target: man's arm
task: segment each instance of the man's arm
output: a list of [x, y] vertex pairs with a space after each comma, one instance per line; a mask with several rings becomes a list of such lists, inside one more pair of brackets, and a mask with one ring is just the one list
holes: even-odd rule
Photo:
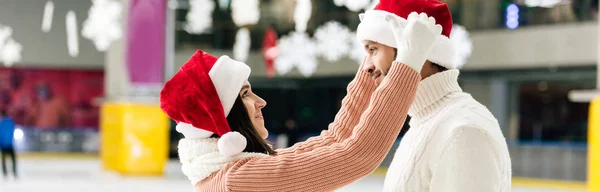
[[447, 147], [441, 157], [437, 166], [433, 169], [432, 178], [430, 185], [430, 192], [471, 192], [494, 191], [500, 191], [503, 182], [502, 163], [497, 151], [498, 149], [493, 143], [492, 137], [485, 131], [476, 127], [467, 126], [458, 128], [454, 131], [452, 136], [448, 141]]

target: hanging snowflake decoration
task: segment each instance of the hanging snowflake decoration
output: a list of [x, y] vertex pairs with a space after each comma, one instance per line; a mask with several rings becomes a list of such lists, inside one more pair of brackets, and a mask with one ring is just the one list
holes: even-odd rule
[[[356, 12], [365, 9], [371, 5], [372, 3], [372, 0], [334, 0], [334, 4], [338, 6], [345, 6], [351, 11]], [[373, 0], [373, 1], [377, 1], [378, 0]]]
[[248, 29], [246, 28], [242, 28], [237, 31], [236, 36], [235, 43], [233, 49], [234, 59], [235, 59], [239, 61], [244, 62], [247, 60], [249, 53], [251, 42], [250, 33]]
[[0, 48], [0, 60], [6, 66], [11, 66], [15, 63], [21, 60], [21, 57], [22, 45], [12, 39], [9, 39], [4, 45], [4, 46]]
[[260, 3], [259, 0], [232, 0], [231, 2], [232, 18], [234, 23], [238, 26], [254, 25], [254, 24], [258, 23], [260, 17], [259, 6]]
[[79, 34], [77, 31], [77, 22], [76, 15], [74, 11], [71, 10], [67, 12], [65, 22], [67, 38], [67, 48], [68, 52], [71, 57], [77, 57], [79, 53]]
[[345, 6], [350, 10], [355, 12], [358, 11], [359, 11], [365, 8], [370, 4], [370, 0], [346, 0]]
[[12, 28], [7, 26], [5, 27], [0, 24], [0, 49], [5, 42], [11, 38], [12, 34]]
[[121, 22], [120, 23], [123, 6], [118, 1], [110, 0], [92, 0], [92, 5], [89, 11], [87, 19], [83, 23], [82, 36], [91, 40], [94, 42], [95, 46], [98, 51], [106, 51], [112, 42], [121, 38], [122, 37]]
[[351, 34], [348, 28], [338, 22], [334, 21], [330, 21], [316, 29], [314, 36], [316, 40], [318, 53], [326, 59], [327, 61], [332, 62], [338, 61], [340, 58], [347, 54], [350, 49], [349, 42], [352, 38]]
[[366, 53], [364, 49], [364, 45], [357, 37], [356, 39], [356, 34], [354, 31], [352, 34], [351, 32], [350, 46], [349, 57], [354, 60], [360, 65], [361, 65], [364, 60]]
[[43, 16], [42, 21], [42, 25], [41, 30], [44, 32], [49, 32], [51, 28], [52, 24], [54, 9], [54, 3], [51, 1], [47, 1], [44, 8]]
[[346, 0], [334, 0], [334, 3], [335, 5], [340, 7], [345, 5]]
[[453, 24], [451, 35], [450, 33], [450, 38], [453, 42], [456, 48], [456, 61], [457, 68], [461, 68], [466, 62], [469, 57], [471, 56], [472, 50], [473, 49], [471, 39], [469, 38], [469, 34], [464, 27], [456, 24], [454, 26]]
[[379, 2], [379, 0], [372, 0], [372, 1], [366, 8], [366, 10], [372, 10], [376, 7]]
[[189, 2], [190, 8], [188, 13], [186, 17], [187, 21], [184, 27], [184, 30], [191, 34], [200, 34], [207, 33], [212, 26], [212, 14], [215, 8], [215, 4], [213, 0], [190, 0]]
[[306, 33], [296, 32], [292, 32], [292, 33], [279, 39], [277, 45], [278, 52], [278, 56], [275, 61], [275, 68], [278, 73], [282, 75], [286, 74], [291, 71], [291, 69], [295, 66], [304, 77], [309, 77], [317, 70], [316, 48], [315, 44]]
[[312, 12], [312, 5], [311, 0], [296, 0], [296, 6], [294, 14], [295, 30], [299, 32], [305, 32], [307, 28], [308, 20], [309, 22]]
[[2, 26], [0, 23], [0, 62], [4, 64], [6, 66], [11, 66], [15, 63], [20, 61], [21, 59], [22, 45], [14, 40], [11, 36], [12, 36], [12, 28], [7, 26]]

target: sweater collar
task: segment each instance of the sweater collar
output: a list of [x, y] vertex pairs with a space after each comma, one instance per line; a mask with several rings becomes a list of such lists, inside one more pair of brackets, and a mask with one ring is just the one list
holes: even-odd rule
[[451, 93], [456, 92], [463, 92], [458, 83], [458, 79], [459, 71], [456, 69], [452, 69], [446, 71], [437, 73], [428, 77], [428, 78], [422, 80], [418, 85], [415, 99], [409, 110], [409, 115], [414, 118], [420, 119], [430, 114], [435, 111], [438, 107], [443, 106], [444, 100], [443, 98]]

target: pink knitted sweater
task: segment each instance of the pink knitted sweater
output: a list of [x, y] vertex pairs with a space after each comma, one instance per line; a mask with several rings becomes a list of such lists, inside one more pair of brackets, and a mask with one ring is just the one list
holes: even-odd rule
[[389, 151], [397, 137], [404, 123], [409, 108], [414, 99], [417, 86], [420, 80], [420, 74], [405, 64], [394, 63], [387, 76], [379, 87], [376, 87], [367, 74], [359, 71], [353, 81], [347, 87], [348, 95], [342, 100], [342, 107], [327, 130], [323, 131], [320, 135], [286, 149], [278, 150], [278, 154], [273, 156], [256, 156], [231, 161], [195, 185], [196, 192], [304, 192], [333, 191], [358, 180], [366, 176], [376, 169]]

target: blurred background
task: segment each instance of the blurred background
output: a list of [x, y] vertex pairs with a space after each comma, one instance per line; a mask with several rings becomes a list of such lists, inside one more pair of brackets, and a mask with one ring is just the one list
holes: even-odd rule
[[[89, 190], [106, 191], [132, 191], [191, 190], [191, 186], [181, 172], [177, 157], [177, 143], [181, 136], [174, 130], [175, 123], [167, 119], [158, 109], [158, 93], [163, 85], [198, 48], [215, 55], [228, 55], [245, 62], [253, 68], [250, 80], [254, 91], [269, 103], [263, 112], [272, 143], [280, 149], [319, 134], [334, 118], [348, 85], [364, 56], [361, 44], [354, 39], [354, 31], [360, 22], [358, 14], [374, 7], [378, 0], [50, 0], [0, 0], [0, 85], [0, 106], [17, 125], [14, 134], [19, 179], [0, 182], [0, 191], [28, 191], [42, 189], [53, 191]], [[579, 96], [572, 91], [596, 89], [598, 79], [598, 0], [441, 0], [447, 3], [452, 13], [454, 24], [451, 39], [458, 45], [462, 66], [459, 82], [464, 90], [489, 108], [498, 120], [509, 145], [513, 165], [514, 191], [593, 191], [587, 187], [589, 164], [589, 114], [591, 96]], [[380, 191], [386, 169], [401, 138], [401, 134], [390, 154], [374, 174], [339, 191]]]

